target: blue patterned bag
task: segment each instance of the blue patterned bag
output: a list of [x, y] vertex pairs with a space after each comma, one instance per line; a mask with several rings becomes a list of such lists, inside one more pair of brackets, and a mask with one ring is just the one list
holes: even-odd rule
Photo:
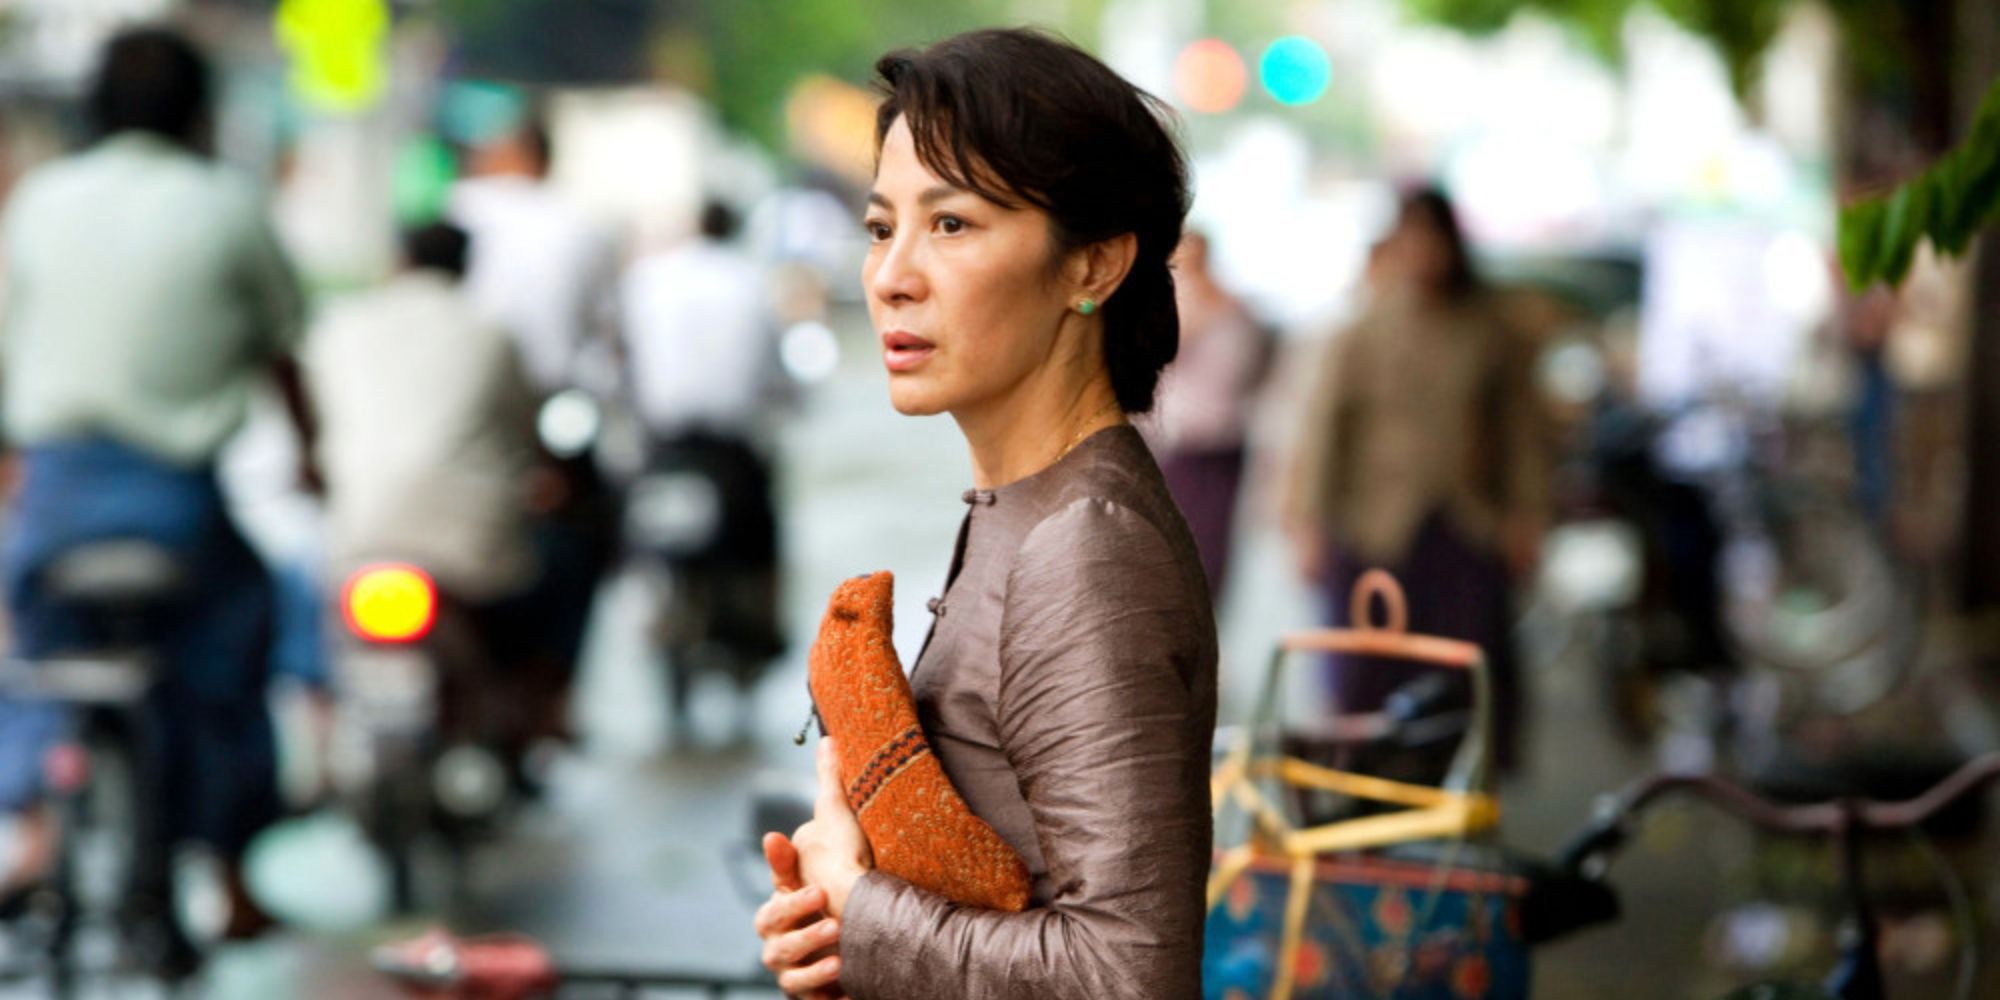
[[[1530, 962], [1521, 931], [1520, 902], [1527, 888], [1519, 876], [1459, 869], [1444, 874], [1432, 866], [1376, 859], [1358, 858], [1316, 862], [1302, 939], [1293, 962], [1293, 1000], [1380, 998], [1399, 1000], [1512, 1000], [1528, 997]], [[1203, 978], [1205, 1000], [1265, 1000], [1275, 986], [1292, 873], [1285, 863], [1256, 862], [1228, 888], [1206, 921]]]

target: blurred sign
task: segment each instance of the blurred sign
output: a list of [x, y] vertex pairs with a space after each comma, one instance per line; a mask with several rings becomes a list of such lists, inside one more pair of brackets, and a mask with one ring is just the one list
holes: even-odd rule
[[1318, 44], [1302, 36], [1288, 36], [1275, 41], [1266, 50], [1259, 63], [1260, 82], [1266, 91], [1281, 104], [1296, 106], [1313, 103], [1322, 97], [1330, 84], [1331, 66], [1329, 57]]
[[385, 88], [387, 73], [384, 46], [391, 20], [386, 0], [281, 0], [274, 16], [275, 35], [280, 46], [292, 57], [291, 87], [308, 106], [342, 113], [364, 110], [375, 102]]
[[723, 143], [706, 129], [707, 109], [691, 95], [667, 87], [652, 86], [559, 90], [544, 102], [556, 155], [553, 180], [567, 198], [611, 230], [632, 236], [641, 247], [655, 246], [662, 237], [684, 233], [699, 206], [702, 193], [701, 166]]
[[1665, 410], [1726, 395], [1760, 406], [1776, 405], [1794, 372], [1801, 340], [1813, 321], [1814, 293], [1797, 287], [1802, 281], [1827, 281], [1825, 260], [1808, 246], [1803, 251], [1759, 223], [1724, 219], [1669, 220], [1657, 226], [1646, 240], [1638, 379], [1643, 400]]
[[1213, 38], [1197, 41], [1185, 47], [1174, 62], [1174, 90], [1186, 107], [1200, 113], [1213, 114], [1229, 111], [1241, 101], [1247, 86], [1247, 72], [1242, 60], [1228, 43]]

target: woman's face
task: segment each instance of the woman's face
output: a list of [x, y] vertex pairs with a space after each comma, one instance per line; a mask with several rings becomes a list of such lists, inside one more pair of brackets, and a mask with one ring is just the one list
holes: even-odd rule
[[1381, 264], [1388, 279], [1427, 293], [1434, 292], [1443, 287], [1448, 278], [1451, 265], [1451, 250], [1433, 224], [1411, 212], [1406, 211], [1383, 243]]
[[970, 413], [1005, 402], [1012, 392], [1061, 359], [1057, 341], [1063, 315], [1070, 305], [1057, 270], [1049, 216], [1036, 207], [1005, 208], [937, 177], [918, 158], [907, 122], [898, 118], [885, 137], [864, 223], [871, 241], [862, 275], [872, 320], [881, 339], [893, 406], [903, 414]]

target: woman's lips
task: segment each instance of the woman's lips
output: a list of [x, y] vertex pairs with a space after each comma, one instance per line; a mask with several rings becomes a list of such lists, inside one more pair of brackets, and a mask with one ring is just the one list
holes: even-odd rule
[[935, 351], [935, 345], [928, 340], [903, 331], [892, 331], [882, 335], [885, 366], [892, 372], [908, 372], [922, 365]]

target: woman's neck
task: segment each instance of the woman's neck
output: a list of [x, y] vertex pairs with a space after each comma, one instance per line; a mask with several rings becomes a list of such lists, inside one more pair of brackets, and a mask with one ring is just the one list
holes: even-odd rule
[[975, 488], [994, 489], [1024, 479], [1053, 465], [1096, 431], [1126, 422], [1107, 376], [1101, 374], [1081, 384], [1046, 387], [1023, 386], [1012, 398], [974, 410], [953, 413], [970, 447]]

